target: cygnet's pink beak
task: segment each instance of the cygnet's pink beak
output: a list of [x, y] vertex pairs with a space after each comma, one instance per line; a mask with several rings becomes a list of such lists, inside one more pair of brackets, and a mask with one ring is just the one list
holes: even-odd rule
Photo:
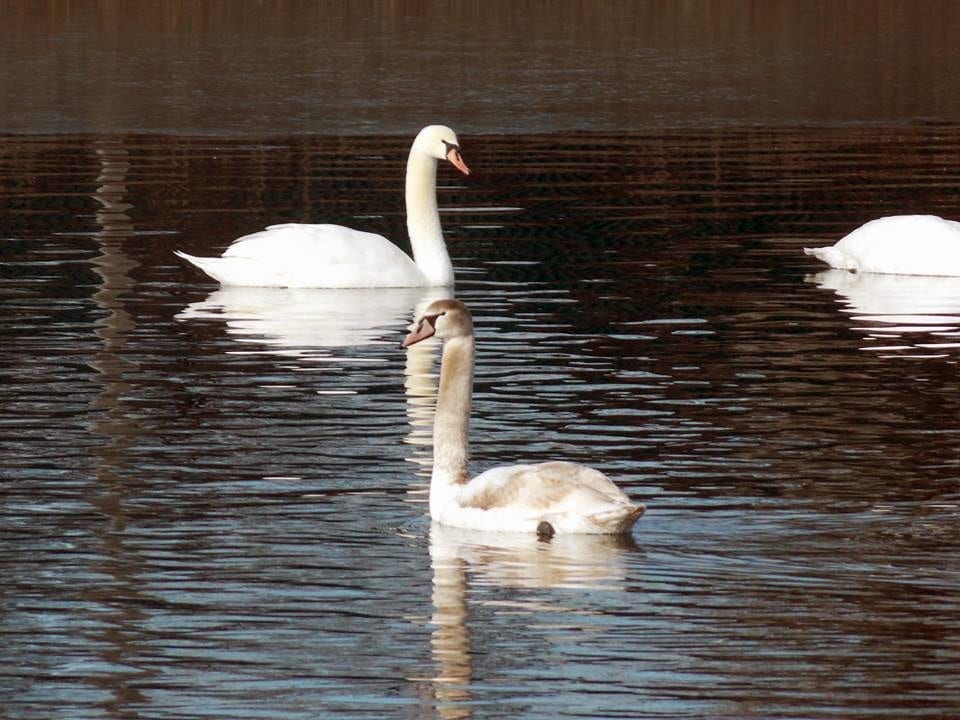
[[433, 336], [436, 330], [435, 326], [437, 315], [425, 316], [420, 320], [415, 329], [410, 332], [401, 343], [401, 348], [406, 348], [416, 343]]

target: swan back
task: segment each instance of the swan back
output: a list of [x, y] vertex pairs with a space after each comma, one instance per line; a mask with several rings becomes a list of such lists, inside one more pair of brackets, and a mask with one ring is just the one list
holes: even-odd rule
[[237, 239], [224, 252], [221, 258], [204, 258], [203, 269], [225, 285], [251, 285], [293, 287], [315, 287], [319, 284], [329, 288], [380, 287], [424, 287], [427, 283], [418, 267], [402, 250], [380, 235], [331, 224], [290, 224], [271, 225], [264, 230]]
[[557, 533], [620, 533], [629, 531], [645, 510], [644, 505], [637, 505], [604, 474], [592, 468], [580, 464], [560, 461], [552, 461], [538, 464], [506, 466], [493, 468], [475, 477], [461, 490], [456, 507], [446, 507], [448, 522], [455, 519], [455, 524], [466, 526], [493, 521], [499, 530], [535, 532], [541, 522], [548, 522]]

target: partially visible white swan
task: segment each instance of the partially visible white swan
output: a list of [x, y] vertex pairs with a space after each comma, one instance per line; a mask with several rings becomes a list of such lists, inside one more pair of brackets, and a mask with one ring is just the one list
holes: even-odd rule
[[461, 156], [456, 134], [447, 126], [431, 125], [422, 129], [412, 144], [407, 162], [405, 192], [407, 224], [413, 259], [383, 236], [332, 224], [279, 224], [235, 240], [220, 257], [203, 258], [176, 251], [178, 256], [187, 260], [224, 285], [309, 288], [410, 287], [431, 287], [452, 286], [454, 281], [453, 267], [443, 238], [436, 199], [436, 169], [438, 160], [446, 159], [464, 174], [471, 173]]
[[429, 504], [431, 517], [441, 524], [475, 530], [532, 533], [551, 538], [555, 533], [615, 534], [628, 532], [643, 513], [646, 506], [632, 503], [629, 497], [600, 472], [579, 464], [555, 461], [532, 465], [513, 465], [493, 468], [471, 479], [468, 473], [468, 433], [472, 394], [475, 343], [471, 315], [463, 303], [452, 298], [432, 302], [403, 342], [404, 348], [435, 335], [443, 341], [440, 381], [434, 425], [433, 458]]
[[899, 215], [879, 218], [868, 222], [850, 233], [833, 245], [819, 248], [804, 248], [805, 253], [816, 257], [836, 269], [875, 273], [941, 276], [960, 276], [960, 223], [931, 215]]

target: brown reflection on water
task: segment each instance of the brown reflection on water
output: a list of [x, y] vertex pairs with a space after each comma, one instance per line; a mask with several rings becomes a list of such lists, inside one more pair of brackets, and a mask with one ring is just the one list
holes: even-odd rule
[[121, 139], [99, 139], [91, 143], [101, 167], [93, 197], [98, 206], [94, 220], [99, 228], [94, 234], [100, 253], [91, 263], [102, 280], [92, 298], [103, 317], [96, 322], [94, 332], [103, 344], [90, 363], [100, 376], [101, 389], [94, 402], [91, 430], [99, 438], [92, 451], [96, 459], [96, 484], [92, 486], [89, 501], [104, 520], [96, 534], [103, 548], [93, 569], [110, 580], [81, 594], [103, 627], [90, 635], [99, 646], [103, 667], [110, 670], [97, 675], [92, 682], [108, 693], [110, 699], [101, 702], [108, 717], [125, 718], [131, 706], [144, 703], [146, 696], [136, 686], [152, 673], [135, 668], [140, 627], [148, 618], [141, 608], [146, 600], [138, 575], [146, 568], [143, 560], [126, 541], [129, 499], [139, 494], [141, 479], [130, 469], [127, 453], [142, 433], [133, 410], [124, 399], [137, 392], [127, 378], [136, 374], [139, 365], [130, 359], [128, 344], [136, 324], [125, 303], [135, 291], [135, 282], [129, 273], [140, 264], [128, 256], [123, 246], [134, 235], [127, 177], [130, 170], [129, 152]]
[[5, 4], [0, 93], [19, 100], [4, 109], [0, 129], [18, 132], [151, 130], [232, 133], [407, 133], [409, 126], [443, 120], [465, 131], [508, 132], [571, 129], [635, 130], [647, 127], [705, 127], [736, 124], [855, 123], [960, 116], [960, 93], [951, 73], [959, 58], [954, 31], [960, 23], [960, 7], [948, 0], [928, 0], [921, 5], [895, 0], [812, 0], [689, 2], [658, 0], [606, 3], [571, 0], [564, 2], [457, 3], [356, 1], [259, 3], [108, 0], [99, 2], [11, 0]]

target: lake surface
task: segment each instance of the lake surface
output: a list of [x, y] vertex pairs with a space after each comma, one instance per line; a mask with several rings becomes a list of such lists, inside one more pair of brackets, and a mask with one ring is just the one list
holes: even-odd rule
[[404, 135], [430, 122], [443, 122], [463, 133], [526, 133], [578, 129], [637, 132], [651, 129], [828, 124], [883, 124], [960, 118], [960, 90], [954, 72], [960, 61], [960, 4], [952, 0], [738, 0], [596, 2], [592, 0], [457, 0], [323, 0], [190, 0], [55, 0], [4, 0], [0, 46], [0, 133], [145, 131], [175, 134], [243, 134]]
[[282, 136], [247, 138], [115, 134], [0, 137], [2, 360], [0, 447], [0, 696], [11, 718], [455, 718], [948, 717], [960, 710], [960, 493], [960, 280], [827, 274], [800, 248], [831, 242], [865, 219], [891, 212], [958, 214], [960, 126], [929, 124], [889, 128], [760, 128], [670, 132], [460, 135], [471, 178], [441, 168], [439, 196], [461, 297], [475, 313], [479, 345], [472, 436], [474, 468], [560, 457], [597, 466], [650, 509], [627, 540], [558, 538], [549, 543], [432, 528], [425, 514], [436, 346], [397, 347], [421, 292], [220, 290], [171, 252], [218, 253], [234, 237], [275, 221], [334, 221], [386, 234], [405, 246], [401, 182], [409, 137]]
[[[959, 4], [948, 0], [734, 0], [691, 2], [332, 0], [317, 2], [5, 0], [0, 38], [0, 676], [0, 717], [19, 720], [413, 718], [958, 718], [960, 704], [960, 280], [828, 273], [801, 248], [831, 243], [871, 217], [926, 212], [960, 219]], [[398, 347], [416, 308], [433, 295], [416, 291], [222, 290], [172, 253], [217, 254], [234, 238], [277, 222], [337, 222], [387, 235], [407, 250], [401, 180], [413, 133], [433, 121], [455, 127], [473, 176], [441, 168], [439, 198], [460, 297], [473, 309], [479, 340], [472, 431], [473, 468], [562, 457], [602, 469], [648, 510], [629, 538], [555, 538], [550, 542], [433, 528], [426, 514], [437, 346]]]

